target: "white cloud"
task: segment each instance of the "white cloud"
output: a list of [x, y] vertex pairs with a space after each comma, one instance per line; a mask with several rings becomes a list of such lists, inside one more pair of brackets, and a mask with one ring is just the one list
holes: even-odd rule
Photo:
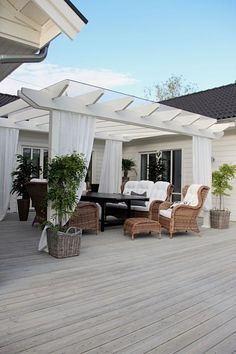
[[0, 93], [17, 94], [17, 91], [22, 87], [26, 87], [36, 89], [40, 89], [65, 79], [69, 79], [86, 83], [111, 89], [123, 87], [137, 83], [137, 80], [127, 73], [120, 73], [104, 69], [88, 69], [68, 67], [63, 67], [56, 64], [41, 63], [39, 64], [23, 64], [7, 78], [0, 83]]

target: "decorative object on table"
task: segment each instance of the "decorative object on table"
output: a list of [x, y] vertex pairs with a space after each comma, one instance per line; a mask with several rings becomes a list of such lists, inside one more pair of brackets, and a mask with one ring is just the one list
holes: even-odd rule
[[11, 193], [16, 193], [18, 197], [21, 197], [21, 199], [17, 199], [18, 211], [20, 221], [27, 221], [28, 217], [30, 201], [30, 198], [26, 187], [26, 183], [29, 182], [33, 175], [39, 173], [39, 168], [34, 165], [32, 160], [29, 159], [22, 155], [18, 154], [17, 157], [17, 164], [16, 170], [11, 173], [13, 179]]
[[124, 188], [127, 181], [129, 181], [129, 179], [128, 175], [129, 171], [134, 170], [136, 172], [135, 168], [134, 168], [136, 164], [135, 163], [133, 160], [134, 159], [128, 159], [122, 158], [122, 169], [123, 173], [124, 173], [122, 178], [121, 193], [123, 193]]
[[184, 198], [183, 201], [174, 203], [167, 202], [163, 202], [160, 206], [159, 211], [159, 221], [162, 227], [168, 230], [171, 238], [172, 238], [174, 233], [179, 232], [183, 232], [192, 231], [197, 233], [201, 232], [198, 227], [197, 220], [199, 214], [203, 206], [210, 188], [208, 186], [196, 184], [191, 184], [193, 185], [183, 187], [183, 194]]
[[60, 258], [79, 255], [80, 241], [81, 230], [76, 230], [72, 233], [68, 233], [67, 221], [73, 214], [77, 206], [77, 192], [86, 172], [86, 162], [83, 155], [74, 152], [73, 154], [54, 157], [48, 167], [48, 199], [52, 204], [52, 208], [54, 212], [53, 216], [56, 222], [50, 223], [47, 229], [47, 240], [49, 248], [49, 254], [55, 257]]
[[218, 200], [217, 200], [219, 207], [214, 209], [210, 210], [210, 219], [211, 227], [221, 229], [228, 228], [229, 226], [230, 215], [230, 211], [224, 208], [224, 196], [228, 196], [230, 195], [227, 191], [231, 191], [233, 188], [229, 182], [236, 177], [236, 165], [223, 164], [217, 170], [212, 172], [212, 194], [216, 196]]
[[124, 236], [127, 233], [131, 234], [132, 241], [134, 238], [135, 234], [146, 233], [152, 234], [150, 233], [152, 232], [159, 233], [159, 238], [161, 238], [161, 226], [159, 222], [155, 220], [152, 220], [148, 218], [140, 217], [142, 218], [130, 218], [126, 219], [126, 220], [123, 227], [124, 232]]

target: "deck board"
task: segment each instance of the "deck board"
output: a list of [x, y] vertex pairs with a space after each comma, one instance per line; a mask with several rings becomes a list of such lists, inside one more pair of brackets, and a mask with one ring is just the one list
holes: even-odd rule
[[232, 223], [230, 229], [224, 230], [202, 229], [202, 237], [189, 233], [180, 234], [170, 240], [164, 231], [162, 239], [149, 236], [141, 236], [132, 241], [129, 236], [124, 236], [120, 226], [105, 229], [105, 232], [98, 235], [87, 233], [82, 237], [80, 256], [59, 260], [53, 258], [46, 254], [36, 252], [40, 231], [29, 222], [19, 222], [15, 215], [9, 215], [1, 224], [0, 235], [1, 246], [0, 251], [0, 353], [8, 354], [21, 353], [74, 353], [141, 353], [190, 353], [219, 352], [223, 348], [223, 353], [230, 353], [236, 349], [235, 333], [236, 323], [236, 277], [235, 272], [236, 256], [236, 224]]

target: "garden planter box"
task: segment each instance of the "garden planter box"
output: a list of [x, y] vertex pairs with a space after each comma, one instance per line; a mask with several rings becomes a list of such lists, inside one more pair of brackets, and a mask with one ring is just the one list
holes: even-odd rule
[[[65, 232], [54, 232], [48, 229], [47, 232], [47, 236], [48, 250], [50, 255], [56, 258], [64, 258], [68, 257], [77, 256], [80, 254], [80, 247], [82, 230], [81, 229], [77, 229], [73, 227], [71, 227]], [[74, 232], [70, 231], [74, 230]]]
[[229, 210], [219, 210], [215, 209], [217, 210], [210, 210], [210, 223], [212, 228], [221, 229], [229, 228], [230, 212]]

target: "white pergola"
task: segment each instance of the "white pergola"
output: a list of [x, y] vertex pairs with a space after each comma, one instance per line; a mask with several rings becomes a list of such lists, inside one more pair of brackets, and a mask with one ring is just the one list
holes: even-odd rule
[[[121, 181], [121, 165], [122, 143], [135, 139], [172, 134], [182, 134], [192, 136], [193, 148], [193, 182], [211, 185], [211, 140], [223, 137], [223, 130], [227, 128], [228, 124], [216, 124], [218, 120], [131, 96], [69, 80], [65, 80], [41, 90], [35, 90], [24, 88], [18, 93], [20, 99], [0, 108], [0, 128], [25, 130], [49, 133], [49, 153], [50, 157], [76, 151], [84, 153], [88, 163], [91, 155], [94, 138], [106, 140], [103, 167], [103, 191], [110, 184], [108, 192], [117, 192]], [[205, 217], [205, 225], [210, 225]], [[209, 197], [208, 210], [211, 202]]]
[[[61, 111], [78, 113], [96, 118], [96, 125], [95, 138], [108, 139], [126, 141], [146, 137], [171, 134], [182, 134], [190, 136], [195, 136], [212, 139], [217, 139], [223, 136], [223, 131], [227, 128], [226, 124], [218, 124], [216, 119], [200, 115], [150, 101], [90, 85], [69, 80], [64, 80], [60, 82], [41, 90], [35, 90], [23, 88], [18, 93], [20, 99], [0, 108], [0, 117], [6, 117], [9, 119], [0, 118], [0, 126], [15, 128], [26, 130], [50, 133], [49, 123], [53, 111]], [[80, 94], [74, 96], [75, 92]]]

